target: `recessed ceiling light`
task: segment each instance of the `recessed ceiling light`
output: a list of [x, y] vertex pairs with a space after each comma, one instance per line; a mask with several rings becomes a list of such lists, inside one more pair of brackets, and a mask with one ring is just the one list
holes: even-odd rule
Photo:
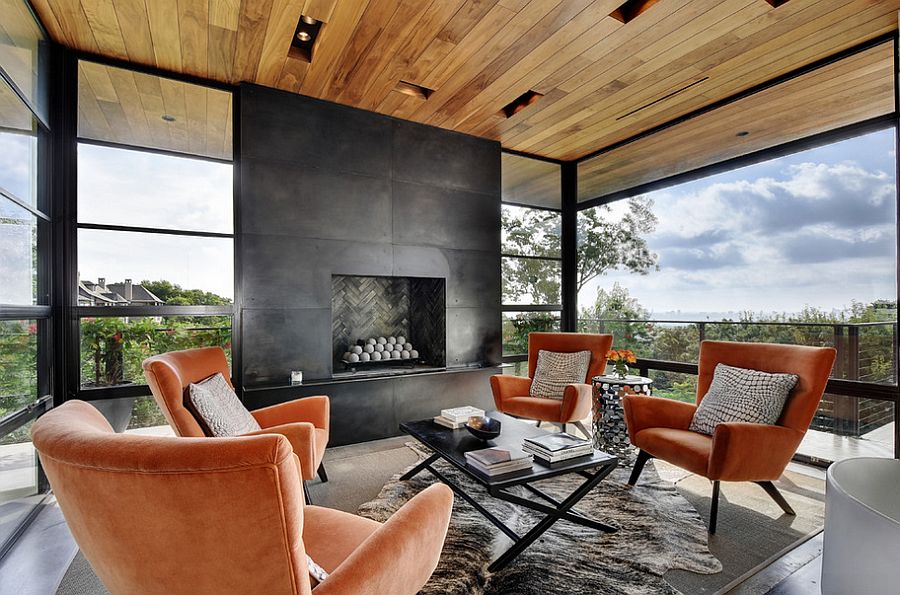
[[738, 137], [745, 137], [750, 135], [750, 132], [748, 131], [740, 131], [736, 133], [737, 138]]
[[311, 40], [311, 36], [308, 32], [304, 31], [299, 31], [296, 35], [297, 39], [302, 42], [307, 42]]
[[161, 117], [162, 120], [168, 122], [173, 122], [177, 121], [175, 117], [168, 114], [163, 114]]
[[304, 15], [302, 16], [301, 17], [301, 21], [306, 24], [311, 25], [315, 24], [317, 20], [313, 18], [305, 15]]

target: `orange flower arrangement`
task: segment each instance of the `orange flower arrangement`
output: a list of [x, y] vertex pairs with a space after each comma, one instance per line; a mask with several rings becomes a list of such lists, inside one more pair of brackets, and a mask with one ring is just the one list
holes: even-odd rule
[[617, 350], [611, 350], [607, 352], [606, 357], [615, 366], [615, 373], [618, 377], [623, 378], [628, 374], [628, 364], [633, 364], [637, 362], [637, 359], [633, 351], [626, 349], [619, 349]]

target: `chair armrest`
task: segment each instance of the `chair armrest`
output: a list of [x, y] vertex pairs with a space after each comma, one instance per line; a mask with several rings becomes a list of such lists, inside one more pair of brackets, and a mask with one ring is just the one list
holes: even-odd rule
[[625, 413], [625, 418], [632, 444], [636, 434], [643, 429], [659, 427], [666, 428], [688, 430], [697, 405], [659, 397], [628, 394], [623, 399], [623, 406]]
[[308, 422], [296, 422], [262, 428], [263, 429], [245, 434], [243, 436], [278, 434], [285, 436], [290, 443], [299, 461], [302, 478], [306, 480], [314, 478], [317, 472], [316, 455], [315, 426]]
[[561, 421], [566, 422], [572, 422], [582, 420], [588, 416], [592, 407], [592, 397], [593, 389], [591, 385], [585, 384], [570, 384], [565, 387], [561, 411]]
[[714, 433], [707, 478], [714, 480], [743, 481], [755, 481], [774, 480], [779, 478], [801, 442], [804, 433], [788, 427], [744, 422], [728, 422], [717, 425]]
[[437, 565], [448, 527], [453, 503], [453, 494], [450, 488], [442, 484], [434, 484], [417, 495], [407, 503], [353, 551], [351, 555], [314, 590], [317, 595], [343, 595], [349, 593], [356, 595], [415, 595], [427, 582]]
[[297, 422], [308, 422], [321, 429], [329, 429], [330, 417], [330, 402], [328, 396], [311, 396], [286, 402], [255, 410], [250, 412], [262, 428], [264, 428]]
[[500, 374], [491, 376], [490, 381], [495, 404], [498, 410], [503, 411], [502, 403], [506, 398], [529, 395], [532, 382], [531, 378], [517, 376]]

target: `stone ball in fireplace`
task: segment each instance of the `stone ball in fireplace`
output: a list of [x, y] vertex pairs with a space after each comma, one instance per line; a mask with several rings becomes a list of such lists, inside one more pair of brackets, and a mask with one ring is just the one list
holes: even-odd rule
[[348, 359], [349, 363], [356, 363], [360, 361], [360, 357], [358, 354], [354, 353], [350, 353]]
[[376, 352], [380, 353], [385, 351], [385, 347], [384, 344], [379, 343], [374, 346], [375, 352]]
[[401, 359], [401, 352], [397, 350], [395, 350], [391, 352], [391, 359]]
[[410, 359], [410, 351], [406, 350], [402, 350], [404, 351], [401, 351], [401, 359]]
[[378, 341], [374, 338], [370, 338], [366, 340], [367, 345], [375, 345], [377, 342]]
[[378, 361], [382, 360], [382, 353], [377, 351], [371, 353], [370, 356], [371, 361]]
[[370, 354], [366, 352], [364, 352], [358, 356], [360, 362], [366, 362], [370, 361]]
[[376, 340], [377, 344], [384, 345], [387, 343], [387, 339], [384, 337], [380, 337]]
[[404, 345], [406, 342], [406, 338], [402, 336], [398, 336], [396, 339], [397, 344], [402, 345]]
[[358, 355], [363, 353], [363, 348], [358, 345], [354, 345], [350, 350], [352, 354], [354, 354]]
[[397, 342], [397, 341], [396, 337], [388, 337], [387, 339], [387, 343], [391, 345], [395, 345]]
[[414, 359], [419, 357], [419, 352], [416, 350], [412, 349], [411, 351], [410, 349], [410, 357]]
[[414, 350], [412, 344], [408, 343], [405, 343], [403, 347], [403, 350], [410, 351]]
[[374, 352], [375, 350], [375, 345], [373, 344], [366, 344], [363, 349], [365, 353], [370, 354]]

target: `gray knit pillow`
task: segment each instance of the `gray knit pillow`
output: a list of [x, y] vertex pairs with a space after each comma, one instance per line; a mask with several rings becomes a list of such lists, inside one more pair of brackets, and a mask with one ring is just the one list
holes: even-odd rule
[[260, 430], [260, 426], [255, 419], [239, 400], [236, 394], [220, 372], [198, 383], [189, 385], [189, 401], [200, 421], [210, 435], [214, 437], [236, 436]]
[[716, 425], [727, 422], [747, 422], [773, 425], [779, 418], [787, 398], [799, 380], [799, 376], [792, 374], [775, 374], [759, 371], [728, 366], [720, 363], [716, 366], [709, 390], [698, 406], [690, 426], [690, 430], [710, 435], [714, 433]]
[[562, 353], [539, 350], [534, 377], [530, 391], [530, 396], [535, 397], [563, 400], [565, 387], [570, 384], [584, 384], [591, 359], [591, 351], [585, 351], [566, 353]]

